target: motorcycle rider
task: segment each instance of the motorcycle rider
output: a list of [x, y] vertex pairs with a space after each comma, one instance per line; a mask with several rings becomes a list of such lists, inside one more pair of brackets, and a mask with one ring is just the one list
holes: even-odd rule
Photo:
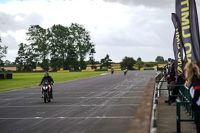
[[111, 69], [111, 74], [115, 73], [114, 72], [114, 69], [112, 67]]
[[[46, 71], [44, 74], [44, 76], [41, 81], [40, 86], [46, 79], [51, 85], [50, 84], [51, 88], [51, 94], [50, 98], [54, 99], [53, 98], [53, 90], [52, 86], [54, 82], [52, 77], [48, 75], [50, 74]], [[43, 97], [43, 89], [42, 91], [42, 99]]]
[[125, 76], [128, 70], [126, 66], [123, 71], [124, 73]]

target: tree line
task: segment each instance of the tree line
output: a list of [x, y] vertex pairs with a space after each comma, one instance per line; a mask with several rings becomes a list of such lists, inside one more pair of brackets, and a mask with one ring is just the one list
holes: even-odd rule
[[44, 70], [48, 71], [50, 67], [56, 70], [58, 70], [61, 68], [70, 70], [71, 69], [85, 69], [86, 65], [85, 58], [88, 53], [94, 52], [94, 45], [91, 41], [91, 39], [88, 31], [81, 25], [74, 23], [72, 23], [69, 27], [60, 25], [53, 25], [52, 27], [45, 29], [41, 27], [38, 25], [33, 25], [29, 27], [27, 34], [28, 38], [27, 37], [28, 44], [22, 43], [19, 44], [18, 56], [15, 61], [17, 65], [18, 70], [28, 70], [28, 71], [33, 69], [36, 68], [36, 65], [40, 66]]
[[[86, 69], [87, 64], [92, 64], [92, 69], [96, 69], [95, 64], [101, 64], [101, 68], [105, 67], [110, 68], [112, 63], [113, 63], [108, 54], [99, 62], [94, 59], [95, 50], [95, 46], [93, 42], [91, 42], [91, 38], [89, 32], [81, 25], [76, 23], [72, 23], [69, 27], [58, 24], [46, 29], [43, 28], [38, 25], [31, 25], [28, 30], [26, 39], [27, 43], [19, 43], [18, 55], [13, 65], [16, 66], [18, 71], [30, 71], [36, 68], [36, 66], [40, 66], [44, 70], [48, 71], [50, 67], [56, 70], [60, 70], [61, 67], [65, 70], [69, 70]], [[125, 56], [120, 63], [122, 68], [126, 67], [130, 70], [133, 69], [134, 64], [139, 69], [144, 66], [145, 67], [151, 67], [156, 65], [156, 63], [165, 63], [164, 59], [161, 55], [156, 58], [156, 62], [143, 62], [140, 56], [136, 61], [131, 57]], [[4, 63], [2, 59], [7, 53], [7, 46], [0, 46], [0, 66], [11, 64], [7, 59]], [[89, 61], [85, 61], [86, 55], [89, 55]], [[1, 37], [0, 40], [1, 43]]]

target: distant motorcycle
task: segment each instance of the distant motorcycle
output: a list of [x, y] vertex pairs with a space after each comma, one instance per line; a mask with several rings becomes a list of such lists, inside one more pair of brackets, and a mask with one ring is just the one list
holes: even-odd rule
[[127, 71], [127, 69], [125, 69], [124, 71], [123, 69], [124, 75], [126, 75]]
[[115, 73], [114, 72], [114, 69], [111, 69], [111, 74]]
[[51, 85], [48, 81], [44, 81], [42, 85], [42, 88], [41, 88], [43, 92], [44, 96], [43, 95], [44, 103], [51, 102], [51, 87], [52, 83]]

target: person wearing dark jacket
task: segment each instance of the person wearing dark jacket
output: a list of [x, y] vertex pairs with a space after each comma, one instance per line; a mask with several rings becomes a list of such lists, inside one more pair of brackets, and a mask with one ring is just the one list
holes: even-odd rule
[[171, 58], [168, 58], [168, 62], [167, 60], [165, 67], [164, 65], [164, 76], [166, 80], [167, 78], [167, 77], [169, 74], [171, 70], [171, 66], [170, 62]]
[[[175, 85], [176, 84], [175, 71], [175, 66], [174, 61], [176, 60], [172, 59], [170, 60], [171, 66], [172, 66], [169, 74], [167, 80], [169, 85]], [[170, 86], [172, 87], [170, 88], [172, 92], [173, 96], [175, 93], [173, 92], [177, 92], [176, 88], [174, 86]], [[170, 102], [172, 103], [175, 102], [176, 97], [172, 97]], [[170, 101], [168, 100], [164, 101], [167, 103]]]
[[168, 84], [171, 84], [172, 80], [174, 83], [176, 81], [175, 74], [175, 66], [174, 61], [176, 60], [172, 59], [170, 61], [171, 67], [170, 74], [169, 72], [168, 79]]
[[[51, 84], [51, 96], [50, 96], [53, 100], [53, 90], [52, 86], [54, 82], [53, 78], [51, 76], [50, 77], [48, 72], [47, 71], [46, 73], [45, 71], [44, 76], [41, 81], [40, 84], [41, 85], [44, 81], [48, 81], [49, 84]], [[43, 89], [42, 91], [42, 98], [43, 96]]]
[[194, 113], [194, 117], [197, 130], [198, 133], [200, 133], [200, 74], [199, 67], [195, 64], [197, 63], [192, 62], [191, 63], [187, 63], [184, 68], [185, 72], [186, 85], [189, 86], [189, 90], [191, 98], [191, 101], [192, 109]]

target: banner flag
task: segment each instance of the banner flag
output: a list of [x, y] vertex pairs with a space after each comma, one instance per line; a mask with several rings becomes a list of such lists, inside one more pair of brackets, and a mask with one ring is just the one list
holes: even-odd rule
[[174, 39], [173, 42], [173, 46], [175, 61], [175, 71], [177, 76], [181, 76], [184, 77], [183, 66], [184, 68], [183, 57], [183, 43], [181, 37], [181, 27], [180, 22], [176, 14], [174, 13], [172, 13], [172, 21], [174, 25], [175, 29]]
[[197, 12], [196, 8], [196, 4], [195, 0], [176, 0], [176, 12], [177, 16], [180, 21], [181, 29], [182, 30], [181, 35], [185, 52], [186, 61], [188, 62], [195, 61], [200, 68], [200, 50], [199, 29]]

